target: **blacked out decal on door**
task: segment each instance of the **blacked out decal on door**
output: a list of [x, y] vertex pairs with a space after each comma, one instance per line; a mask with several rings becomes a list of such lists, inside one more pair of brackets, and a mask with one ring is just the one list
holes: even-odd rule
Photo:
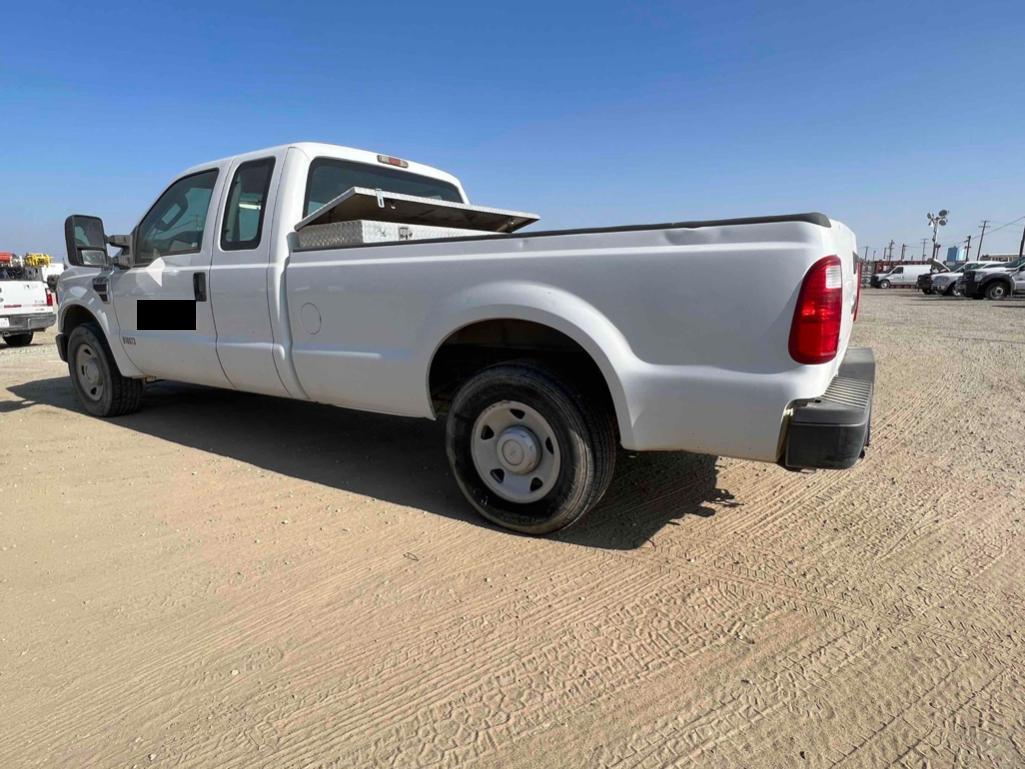
[[196, 330], [196, 300], [137, 300], [137, 326], [139, 330]]

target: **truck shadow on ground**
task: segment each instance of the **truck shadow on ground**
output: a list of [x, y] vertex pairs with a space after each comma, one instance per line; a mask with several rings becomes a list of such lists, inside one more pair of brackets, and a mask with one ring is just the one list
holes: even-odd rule
[[[303, 402], [160, 381], [147, 387], [141, 412], [111, 421], [121, 427], [311, 482], [420, 509], [484, 527], [492, 527], [473, 512], [456, 488], [445, 458], [443, 424], [425, 420], [391, 417]], [[737, 506], [731, 494], [716, 487], [716, 457], [673, 452], [630, 455], [622, 452], [613, 484], [603, 501], [583, 522], [555, 536], [561, 541], [607, 549], [634, 549], [644, 544], [665, 525], [689, 515], [707, 517], [715, 514], [709, 503]], [[82, 413], [68, 379], [63, 377], [33, 381], [8, 388], [20, 401], [0, 402], [8, 412], [42, 404]]]

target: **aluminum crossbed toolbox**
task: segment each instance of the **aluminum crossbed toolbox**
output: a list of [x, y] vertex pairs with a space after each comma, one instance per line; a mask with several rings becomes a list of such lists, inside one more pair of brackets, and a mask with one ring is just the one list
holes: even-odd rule
[[508, 233], [535, 222], [540, 218], [536, 214], [471, 205], [360, 187], [352, 187], [300, 221], [295, 228], [299, 232], [309, 226], [357, 220], [365, 220], [468, 230], [473, 234], [484, 233]]
[[351, 220], [304, 226], [296, 232], [298, 243], [296, 251], [307, 251], [379, 243], [398, 242], [468, 236], [491, 236], [499, 234], [466, 229], [366, 220]]

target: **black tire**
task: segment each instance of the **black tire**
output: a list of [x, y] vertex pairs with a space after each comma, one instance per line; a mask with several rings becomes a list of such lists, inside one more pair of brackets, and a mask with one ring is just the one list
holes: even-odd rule
[[974, 300], [981, 300], [985, 298], [984, 295], [978, 294], [974, 294], [970, 297]]
[[[462, 492], [473, 507], [488, 520], [504, 528], [527, 534], [545, 534], [567, 527], [580, 519], [603, 497], [613, 476], [618, 439], [613, 413], [601, 397], [583, 390], [569, 377], [560, 375], [544, 365], [530, 361], [519, 361], [492, 366], [482, 371], [466, 382], [457, 393], [448, 416], [446, 434], [446, 449], [451, 469]], [[508, 401], [523, 403], [540, 414], [552, 429], [560, 463], [550, 491], [534, 501], [518, 502], [503, 498], [482, 479], [475, 464], [472, 445], [477, 419], [487, 410]]]
[[[142, 379], [127, 378], [121, 375], [101, 329], [93, 323], [84, 323], [73, 330], [68, 340], [67, 355], [70, 376], [79, 401], [87, 412], [97, 417], [111, 417], [124, 415], [137, 411], [140, 406], [144, 387]], [[91, 374], [98, 374], [98, 378], [90, 378]]]
[[943, 293], [944, 296], [955, 296], [956, 294], [955, 284], [952, 284], [945, 289]]
[[11, 334], [4, 337], [4, 341], [11, 347], [21, 347], [28, 346], [32, 341], [34, 336], [34, 332], [24, 332], [26, 333]]
[[1007, 287], [1002, 281], [997, 280], [990, 283], [985, 290], [985, 297], [990, 300], [999, 301], [1007, 298], [1010, 292]]
[[878, 286], [881, 289], [888, 289], [890, 286], [890, 282], [887, 280], [880, 280]]
[[934, 293], [932, 289], [923, 289], [923, 293], [927, 295], [931, 295]]

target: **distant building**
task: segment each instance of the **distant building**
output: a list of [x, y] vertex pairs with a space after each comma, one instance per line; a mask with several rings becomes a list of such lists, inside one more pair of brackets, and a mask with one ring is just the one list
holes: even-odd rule
[[945, 262], [958, 262], [966, 260], [966, 254], [961, 246], [952, 246], [947, 249]]

